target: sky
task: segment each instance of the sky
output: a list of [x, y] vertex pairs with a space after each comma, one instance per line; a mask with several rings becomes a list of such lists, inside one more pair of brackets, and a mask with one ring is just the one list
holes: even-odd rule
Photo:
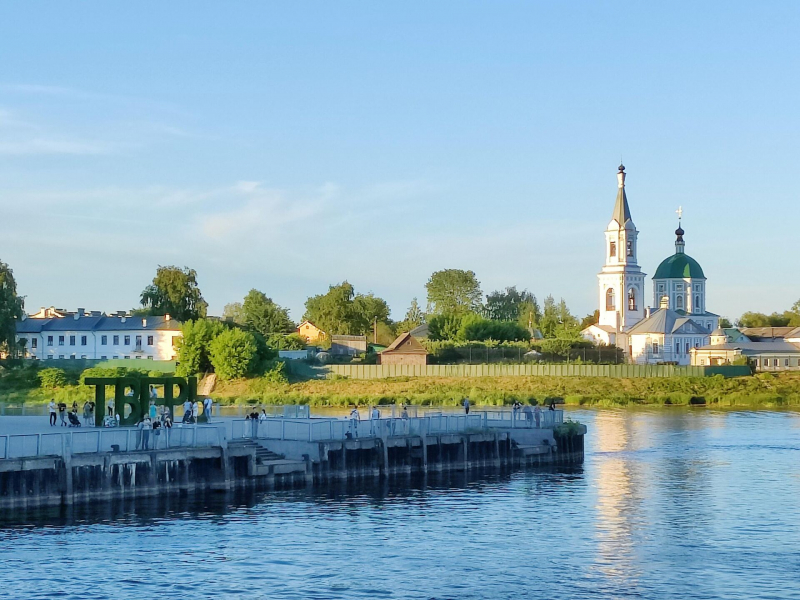
[[512, 285], [565, 300], [579, 317], [598, 306], [597, 275], [604, 259], [604, 234], [616, 198], [616, 171], [621, 158], [627, 168], [627, 194], [639, 237], [639, 263], [649, 275], [674, 249], [677, 207], [682, 205], [687, 253], [699, 261], [707, 277], [707, 309], [732, 318], [747, 310], [784, 311], [800, 298], [798, 232], [800, 189], [800, 2], [472, 2], [201, 2], [77, 3], [4, 2], [0, 8], [0, 259], [11, 266], [29, 312], [48, 305], [109, 311], [133, 308], [160, 264], [193, 267], [212, 315], [256, 287], [301, 319], [306, 298], [344, 280], [388, 300], [394, 319], [401, 320], [413, 297], [425, 300], [425, 284], [433, 270], [454, 268], [474, 270], [485, 293]]

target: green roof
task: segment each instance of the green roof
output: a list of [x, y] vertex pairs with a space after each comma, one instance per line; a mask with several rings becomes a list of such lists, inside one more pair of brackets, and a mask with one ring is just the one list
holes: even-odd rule
[[658, 279], [683, 278], [705, 279], [703, 271], [698, 262], [689, 256], [683, 253], [677, 253], [672, 256], [664, 260], [658, 267], [653, 277], [654, 280]]

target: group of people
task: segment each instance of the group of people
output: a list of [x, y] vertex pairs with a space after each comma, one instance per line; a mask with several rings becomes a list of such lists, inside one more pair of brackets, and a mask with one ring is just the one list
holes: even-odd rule
[[[353, 405], [349, 418], [350, 422], [349, 426], [349, 430], [345, 435], [349, 438], [353, 438], [358, 437], [358, 424], [361, 419], [358, 405]], [[374, 406], [369, 409], [368, 413], [370, 417], [370, 431], [371, 435], [378, 435], [380, 432], [377, 423], [379, 423], [381, 418], [381, 413], [378, 406]], [[410, 417], [407, 405], [403, 405], [400, 418], [407, 421]], [[391, 421], [391, 425], [394, 435], [395, 422]]]
[[[56, 426], [59, 419], [61, 426], [74, 427], [81, 427], [82, 424], [79, 417], [77, 401], [74, 401], [69, 411], [65, 402], [56, 403], [54, 399], [51, 399], [48, 405], [49, 419], [50, 426]], [[93, 426], [94, 422], [94, 417], [95, 405], [93, 401], [89, 400], [84, 403], [83, 410], [83, 423], [87, 426]]]

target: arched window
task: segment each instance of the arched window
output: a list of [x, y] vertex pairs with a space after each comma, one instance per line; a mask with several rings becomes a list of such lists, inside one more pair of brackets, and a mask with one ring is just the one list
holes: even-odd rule
[[700, 301], [700, 297], [701, 296], [697, 295], [695, 297], [695, 310], [699, 311], [701, 307]]
[[683, 309], [684, 305], [683, 300], [683, 296], [682, 294], [678, 294], [676, 298], [676, 308], [679, 309]]
[[633, 255], [633, 248], [632, 241], [627, 241], [627, 255], [628, 257], [632, 257]]
[[615, 310], [615, 296], [613, 288], [608, 288], [606, 295], [606, 310], [611, 311]]
[[635, 288], [630, 288], [628, 294], [628, 311], [637, 311], [636, 293]]
[[609, 247], [609, 256], [612, 257], [616, 257], [616, 243], [615, 241], [611, 241]]

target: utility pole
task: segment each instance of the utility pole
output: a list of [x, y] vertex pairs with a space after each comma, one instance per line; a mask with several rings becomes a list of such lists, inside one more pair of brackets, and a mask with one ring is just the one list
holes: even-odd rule
[[377, 316], [375, 316], [373, 325], [374, 335], [373, 343], [376, 344], [378, 343], [377, 327], [377, 323], [378, 321]]

